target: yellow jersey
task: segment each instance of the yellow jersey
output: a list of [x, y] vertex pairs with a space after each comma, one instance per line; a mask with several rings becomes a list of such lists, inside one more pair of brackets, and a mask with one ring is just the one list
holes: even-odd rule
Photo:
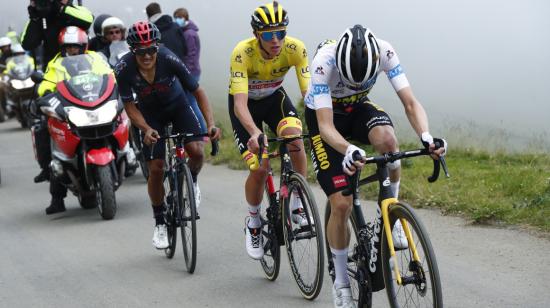
[[307, 91], [310, 76], [307, 51], [303, 42], [295, 38], [286, 36], [283, 46], [279, 55], [272, 59], [264, 59], [261, 54], [259, 43], [255, 37], [239, 42], [233, 51], [231, 58], [231, 73], [229, 91], [231, 95], [242, 93], [248, 94], [249, 98], [256, 100], [264, 98], [274, 93], [277, 89], [281, 87], [284, 77], [291, 67], [294, 66], [300, 89], [303, 92]]

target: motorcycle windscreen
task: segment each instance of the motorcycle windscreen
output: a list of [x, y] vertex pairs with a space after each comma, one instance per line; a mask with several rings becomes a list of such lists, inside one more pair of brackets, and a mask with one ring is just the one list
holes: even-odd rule
[[109, 46], [110, 57], [109, 58], [109, 64], [114, 67], [123, 56], [130, 51], [128, 44], [124, 41], [113, 41]]
[[71, 96], [78, 100], [79, 104], [83, 104], [96, 102], [88, 107], [93, 107], [108, 89], [112, 91], [112, 87], [108, 87], [108, 83], [113, 81], [108, 77], [113, 73], [108, 64], [100, 57], [93, 57], [87, 54], [64, 57], [57, 60], [55, 64], [57, 81], [63, 81]]
[[9, 76], [13, 79], [22, 80], [29, 78], [31, 74], [34, 70], [34, 65], [30, 56], [26, 55], [19, 55], [8, 58], [6, 62], [7, 72]]

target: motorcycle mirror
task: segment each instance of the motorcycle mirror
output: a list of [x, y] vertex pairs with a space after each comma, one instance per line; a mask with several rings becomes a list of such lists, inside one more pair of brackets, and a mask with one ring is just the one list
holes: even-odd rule
[[40, 71], [34, 71], [31, 75], [30, 77], [33, 82], [37, 84], [43, 81], [44, 79], [44, 74]]

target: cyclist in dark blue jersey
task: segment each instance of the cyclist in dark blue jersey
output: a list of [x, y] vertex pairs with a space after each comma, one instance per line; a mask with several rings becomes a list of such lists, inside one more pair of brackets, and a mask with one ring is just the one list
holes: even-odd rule
[[[164, 128], [168, 123], [172, 123], [173, 132], [201, 133], [201, 127], [198, 116], [193, 110], [186, 98], [185, 90], [193, 93], [206, 120], [211, 139], [218, 139], [221, 131], [215, 127], [213, 116], [205, 91], [201, 88], [180, 59], [165, 47], [159, 45], [160, 33], [157, 27], [149, 22], [141, 21], [136, 23], [129, 29], [127, 40], [132, 52], [125, 55], [116, 65], [115, 70], [119, 91], [127, 113], [133, 124], [144, 132], [144, 155], [148, 160], [152, 156], [152, 160], [148, 161], [149, 174], [148, 183], [148, 191], [152, 204], [156, 224], [153, 237], [153, 245], [158, 249], [164, 249], [168, 247], [166, 227], [163, 214], [164, 206], [163, 172], [165, 152], [164, 140], [158, 140], [159, 135], [165, 134]], [[196, 190], [196, 182], [197, 176], [203, 164], [203, 144], [200, 138], [186, 140], [185, 148], [189, 156], [189, 164]], [[152, 155], [150, 151], [152, 143], [155, 143]], [[134, 97], [134, 92], [137, 96], [137, 105]]]

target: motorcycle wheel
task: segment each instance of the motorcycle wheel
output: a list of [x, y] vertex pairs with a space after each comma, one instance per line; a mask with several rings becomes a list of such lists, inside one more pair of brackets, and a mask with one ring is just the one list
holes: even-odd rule
[[92, 209], [96, 207], [97, 207], [97, 203], [95, 194], [92, 192], [84, 192], [83, 195], [79, 196], [79, 200], [80, 206], [84, 209]]
[[115, 189], [113, 179], [109, 164], [105, 166], [98, 166], [95, 168], [96, 182], [96, 200], [98, 208], [100, 214], [104, 220], [108, 220], [113, 219], [116, 213], [117, 205], [116, 207]]

